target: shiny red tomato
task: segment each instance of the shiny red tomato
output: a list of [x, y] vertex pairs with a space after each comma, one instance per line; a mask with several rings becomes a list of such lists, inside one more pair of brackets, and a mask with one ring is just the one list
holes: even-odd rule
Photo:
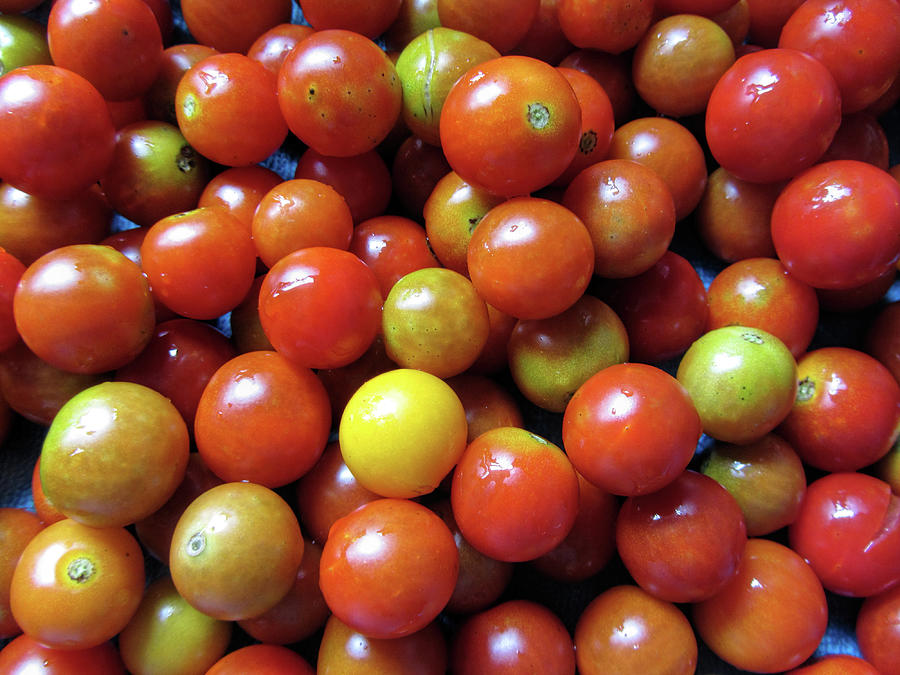
[[276, 25], [290, 22], [292, 7], [291, 0], [256, 0], [250, 4], [242, 0], [182, 0], [180, 4], [183, 17], [188, 29], [193, 37], [201, 44], [210, 46], [222, 52], [236, 52], [244, 54], [259, 35]]
[[22, 635], [7, 644], [0, 652], [0, 670], [8, 675], [28, 675], [39, 672], [43, 675], [69, 675], [73, 673], [91, 673], [95, 675], [124, 675], [125, 669], [121, 659], [114, 645], [110, 641], [84, 649], [60, 649], [44, 646], [30, 636]]
[[900, 586], [895, 586], [880, 593], [870, 596], [863, 601], [856, 618], [855, 635], [862, 655], [882, 673], [892, 675], [898, 671], [896, 659], [896, 650], [900, 645]]
[[257, 675], [314, 675], [315, 671], [304, 658], [291, 649], [279, 645], [261, 644], [256, 644], [240, 648], [223, 656], [206, 671], [207, 675], [240, 675], [251, 672]]
[[447, 160], [455, 172], [468, 182], [503, 196], [524, 195], [547, 185], [560, 176], [573, 160], [581, 138], [581, 109], [574, 92], [563, 75], [552, 66], [530, 57], [507, 56], [487, 61], [468, 70], [452, 87], [443, 105], [440, 122], [440, 139]]

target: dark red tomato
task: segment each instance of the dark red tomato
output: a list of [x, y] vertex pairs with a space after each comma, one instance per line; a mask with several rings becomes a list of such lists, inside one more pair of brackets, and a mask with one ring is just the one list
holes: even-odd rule
[[771, 211], [783, 186], [782, 182], [772, 183], [755, 183], [742, 180], [734, 176], [722, 167], [717, 167], [709, 176], [706, 188], [696, 212], [696, 220], [700, 236], [708, 249], [717, 257], [728, 262], [757, 257], [776, 257], [771, 232]]
[[78, 373], [100, 373], [120, 367], [134, 358], [151, 339], [155, 315], [148, 285], [139, 268], [112, 247], [93, 245], [73, 245], [57, 249], [41, 257], [25, 271], [15, 292], [13, 309], [17, 328], [28, 347], [43, 360], [60, 369]]
[[888, 170], [890, 165], [890, 149], [888, 139], [884, 129], [876, 116], [866, 111], [843, 116], [841, 124], [830, 146], [819, 160], [822, 162], [843, 159], [850, 159], [867, 162], [883, 170]]
[[365, 3], [361, 3], [350, 0], [302, 0], [300, 4], [304, 17], [315, 30], [319, 31], [327, 29], [344, 29], [353, 31], [374, 39], [380, 36], [397, 18], [401, 5], [401, 0], [379, 0]]
[[17, 189], [8, 183], [0, 183], [0, 245], [27, 266], [42, 255], [62, 246], [73, 244], [91, 244], [99, 242], [108, 235], [111, 219], [111, 212], [101, 191], [97, 187], [84, 190], [70, 200], [60, 200], [37, 197]]
[[131, 124], [146, 120], [147, 116], [145, 105], [142, 96], [124, 101], [107, 101], [107, 105], [115, 128], [119, 130]]
[[630, 120], [636, 99], [636, 94], [631, 75], [631, 59], [629, 55], [616, 55], [591, 49], [575, 49], [559, 62], [560, 67], [571, 68], [588, 74], [601, 84], [608, 96], [613, 107], [616, 126], [620, 126]]
[[746, 40], [749, 30], [750, 20], [749, 5], [748, 0], [738, 0], [722, 11], [712, 17], [715, 22], [729, 35], [736, 50], [740, 47], [746, 44]]
[[900, 579], [900, 522], [897, 515], [900, 510], [899, 497], [893, 494], [887, 483], [869, 475], [857, 473], [832, 473], [809, 484], [798, 516], [789, 528], [790, 546], [808, 562], [826, 589], [842, 595], [864, 597], [879, 593], [897, 584]]
[[590, 233], [595, 254], [594, 275], [606, 278], [629, 278], [645, 272], [658, 262], [668, 248], [675, 231], [676, 217], [675, 203], [668, 185], [654, 170], [635, 161], [624, 159], [611, 159], [588, 166], [571, 180], [563, 196], [562, 203], [580, 218]]
[[13, 312], [13, 298], [18, 283], [25, 270], [25, 265], [13, 255], [0, 247], [0, 352], [7, 350], [15, 344], [20, 338], [15, 322]]
[[413, 271], [431, 267], [439, 267], [438, 262], [431, 250], [425, 230], [415, 221], [399, 216], [384, 215], [373, 218], [358, 224], [353, 230], [349, 250], [370, 267], [378, 279], [382, 295], [386, 298], [391, 289], [400, 278]]
[[476, 226], [490, 209], [506, 200], [505, 199], [466, 182], [457, 174], [451, 171], [438, 181], [423, 207], [423, 215], [429, 244], [443, 266], [468, 276], [467, 255], [468, 245]]
[[302, 523], [315, 542], [324, 543], [334, 522], [353, 511], [364, 504], [379, 498], [377, 494], [362, 486], [346, 465], [343, 459], [339, 445], [336, 441], [327, 445], [317, 463], [298, 481], [295, 493], [297, 509]]
[[875, 666], [863, 659], [849, 654], [830, 654], [816, 660], [806, 666], [791, 671], [786, 675], [882, 675], [884, 671], [875, 668]]
[[138, 607], [145, 583], [143, 554], [137, 541], [123, 528], [95, 528], [66, 519], [48, 526], [35, 536], [26, 547], [13, 575], [10, 598], [13, 615], [24, 632], [44, 645], [66, 649], [87, 649], [108, 641], [122, 630]]
[[532, 561], [533, 566], [542, 573], [554, 579], [565, 582], [577, 582], [586, 580], [599, 572], [612, 560], [616, 549], [614, 528], [619, 505], [616, 497], [586, 480], [582, 475], [578, 473], [579, 483], [579, 501], [578, 514], [571, 530], [564, 540], [552, 550]]
[[452, 533], [438, 516], [420, 504], [406, 499], [379, 499], [368, 503], [335, 522], [325, 543], [320, 568], [320, 587], [331, 611], [350, 627], [371, 638], [383, 639], [403, 637], [422, 629], [434, 620], [446, 605], [452, 593], [458, 573], [459, 559]]
[[109, 203], [119, 214], [141, 226], [148, 227], [164, 217], [196, 207], [200, 195], [207, 183], [210, 170], [209, 161], [197, 153], [187, 142], [177, 127], [165, 122], [143, 120], [118, 131], [112, 162], [100, 182]]
[[761, 48], [776, 47], [779, 39], [782, 28], [794, 11], [802, 4], [803, 0], [748, 0], [750, 22], [748, 40], [751, 45], [757, 45]]
[[155, 296], [176, 313], [191, 318], [204, 320], [216, 318], [236, 306], [245, 296], [253, 282], [256, 263], [256, 251], [249, 232], [240, 221], [229, 213], [216, 207], [202, 207], [190, 211], [169, 216], [155, 223], [147, 233], [141, 247], [142, 268], [152, 286]]
[[524, 195], [547, 185], [559, 177], [573, 160], [581, 138], [581, 109], [574, 92], [562, 74], [548, 64], [529, 57], [507, 56], [487, 61], [468, 70], [451, 89], [442, 108], [440, 123], [441, 143], [449, 165], [466, 181], [503, 196]]
[[47, 38], [54, 64], [79, 74], [93, 84], [105, 99], [116, 101], [129, 100], [143, 95], [156, 79], [162, 61], [163, 45], [160, 27], [150, 6], [142, 0], [106, 0], [102, 2], [85, 3], [78, 0], [58, 0], [52, 4], [47, 25]]
[[723, 485], [737, 500], [744, 515], [748, 536], [760, 536], [769, 534], [790, 524], [796, 519], [806, 490], [806, 475], [800, 458], [788, 443], [775, 434], [768, 434], [760, 440], [746, 445], [716, 443], [703, 461], [702, 472]]
[[211, 325], [194, 320], [178, 318], [158, 324], [149, 343], [137, 357], [117, 371], [115, 379], [142, 384], [161, 393], [171, 400], [191, 429], [199, 400], [209, 380], [219, 367], [237, 354], [234, 347], [224, 335]]
[[537, 13], [524, 37], [516, 44], [511, 53], [537, 58], [552, 64], [556, 64], [574, 50], [574, 46], [570, 43], [563, 32], [558, 19], [558, 8], [561, 0], [541, 0]]
[[624, 324], [629, 338], [630, 360], [653, 363], [672, 358], [683, 352], [704, 333], [708, 314], [707, 291], [697, 272], [687, 259], [671, 251], [666, 251], [658, 262], [647, 271], [629, 279], [609, 281], [601, 285], [598, 295], [614, 309]]
[[210, 669], [206, 671], [207, 675], [242, 675], [249, 672], [259, 675], [314, 675], [315, 671], [304, 658], [294, 651], [284, 646], [267, 644], [255, 644], [240, 648], [227, 654], [217, 661]]
[[[872, 281], [892, 268], [900, 256], [900, 184], [887, 172], [867, 163], [851, 160], [838, 160], [817, 165], [801, 173], [784, 188], [774, 205], [771, 221], [773, 242], [779, 257], [791, 273], [814, 287], [833, 289], [853, 288]], [[846, 232], [854, 232], [854, 237], [848, 237]]]
[[809, 54], [825, 65], [834, 77], [840, 91], [842, 109], [845, 114], [863, 110], [887, 91], [900, 68], [900, 42], [896, 38], [900, 28], [900, 7], [891, 0], [842, 0], [837, 3], [824, 0], [805, 1], [789, 18], [782, 29], [778, 44], [780, 48], [796, 49]]
[[536, 319], [550, 317], [572, 306], [584, 292], [593, 274], [595, 253], [590, 234], [580, 219], [568, 209], [549, 200], [527, 197], [522, 197], [502, 203], [490, 210], [476, 227], [468, 246], [467, 263], [470, 276], [476, 289], [485, 301], [500, 310], [518, 318]]
[[698, 15], [706, 17], [712, 17], [726, 10], [734, 4], [734, 0], [657, 0], [655, 7], [657, 12], [661, 15], [684, 14], [689, 14]]
[[280, 108], [292, 132], [302, 141], [323, 155], [349, 157], [373, 150], [392, 130], [400, 114], [402, 99], [402, 90], [394, 65], [384, 51], [369, 38], [349, 30], [331, 29], [319, 31], [301, 42], [286, 58], [279, 71], [277, 89]]
[[575, 675], [575, 653], [573, 641], [561, 619], [548, 608], [529, 600], [509, 600], [474, 615], [464, 622], [455, 637], [451, 660], [451, 673], [481, 672], [512, 675], [528, 671], [544, 673], [548, 675]]
[[737, 573], [717, 595], [693, 606], [692, 619], [698, 636], [723, 660], [739, 669], [771, 673], [780, 672], [798, 666], [813, 654], [825, 633], [828, 620], [828, 608], [822, 585], [810, 567], [801, 556], [782, 544], [766, 539], [749, 539], [742, 562]]
[[245, 54], [256, 38], [267, 30], [279, 24], [291, 22], [292, 0], [256, 0], [250, 4], [242, 0], [182, 0], [181, 7], [183, 18], [192, 36], [201, 44], [210, 46], [221, 52], [234, 52]]
[[447, 671], [447, 646], [438, 621], [433, 622], [417, 632], [402, 637], [387, 639], [371, 638], [351, 628], [333, 614], [327, 621], [317, 655], [317, 671], [319, 675], [342, 675], [353, 672], [364, 672], [370, 675], [444, 675]]
[[883, 674], [892, 675], [897, 672], [896, 650], [900, 645], [900, 585], [866, 598], [860, 607], [856, 618], [855, 635], [862, 655]]
[[865, 340], [865, 346], [866, 352], [873, 356], [889, 369], [896, 380], [900, 383], [900, 302], [895, 301], [882, 307], [870, 325]]
[[43, 675], [69, 675], [73, 673], [91, 673], [95, 675], [124, 675], [125, 669], [121, 659], [114, 645], [110, 641], [85, 649], [56, 649], [42, 645], [33, 638], [26, 635], [21, 635], [6, 645], [0, 652], [0, 670], [9, 675], [29, 675], [34, 672]]
[[426, 201], [439, 181], [451, 171], [440, 147], [426, 142], [417, 136], [409, 136], [399, 147], [393, 161], [391, 170], [395, 196], [399, 200], [406, 212], [411, 218], [421, 221], [423, 217], [423, 209]]
[[256, 351], [239, 355], [223, 365], [212, 375], [199, 401], [194, 428], [198, 450], [209, 468], [225, 481], [248, 481], [274, 488], [294, 481], [311, 469], [325, 449], [331, 424], [331, 406], [324, 386], [308, 368], [297, 367], [275, 351]]
[[483, 374], [494, 374], [506, 367], [508, 360], [508, 341], [517, 323], [517, 319], [497, 309], [492, 305], [487, 303], [490, 330], [487, 341], [479, 356], [470, 368], [468, 372]]
[[874, 358], [860, 351], [843, 347], [826, 347], [807, 353], [798, 362], [798, 391], [792, 410], [776, 431], [790, 442], [806, 464], [828, 471], [854, 471], [874, 463], [888, 452], [897, 438], [900, 415], [900, 386], [887, 369]]
[[323, 155], [310, 148], [299, 157], [293, 178], [303, 178], [314, 179], [332, 186], [345, 198], [353, 216], [354, 223], [359, 223], [384, 213], [391, 199], [392, 189], [391, 173], [381, 156], [374, 150], [350, 157], [331, 157]]
[[27, 12], [37, 7], [41, 2], [41, 0], [0, 0], [0, 10], [4, 13], [8, 13]]
[[471, 373], [464, 373], [446, 380], [457, 394], [465, 410], [468, 430], [467, 442], [471, 442], [482, 433], [490, 429], [503, 426], [523, 426], [522, 412], [515, 397], [498, 382], [485, 376]]
[[513, 571], [513, 563], [497, 560], [482, 553], [473, 547], [463, 536], [455, 520], [449, 499], [443, 499], [430, 506], [443, 520], [453, 535], [460, 559], [460, 569], [454, 589], [445, 611], [455, 614], [470, 614], [484, 610], [495, 604], [510, 582]]
[[266, 266], [271, 267], [280, 259], [293, 251], [312, 246], [328, 246], [340, 249], [348, 249], [353, 235], [353, 224], [352, 215], [346, 201], [333, 187], [318, 181], [306, 179], [295, 179], [279, 183], [266, 193], [259, 202], [253, 216], [251, 230], [256, 249], [261, 260]]
[[14, 411], [31, 421], [44, 425], [49, 425], [61, 406], [71, 397], [86, 388], [99, 383], [109, 377], [107, 373], [88, 374], [74, 373], [56, 368], [34, 354], [24, 342], [20, 341], [0, 354], [0, 395]]
[[207, 57], [190, 68], [180, 81], [176, 90], [175, 109], [179, 128], [189, 143], [200, 153], [215, 162], [229, 166], [242, 166], [261, 162], [278, 149], [287, 136], [288, 128], [278, 105], [275, 76], [261, 64], [241, 54], [227, 53]]
[[33, 65], [22, 67], [0, 78], [0, 174], [4, 181], [34, 196], [56, 199], [72, 199], [87, 189], [101, 177], [112, 159], [115, 140], [115, 130], [105, 101], [93, 85], [74, 72], [53, 65]]
[[[676, 16], [667, 16], [650, 27], [637, 45], [632, 62], [632, 70], [636, 88], [642, 99], [660, 114], [680, 117], [702, 113], [705, 109], [710, 95], [717, 81], [735, 61], [734, 49], [731, 38], [714, 20], [705, 17], [716, 13], [700, 16], [701, 12], [671, 12]], [[725, 0], [726, 7], [735, 1]]]
[[630, 121], [615, 130], [608, 154], [608, 159], [631, 159], [654, 170], [668, 185], [675, 203], [676, 220], [681, 220], [694, 210], [702, 197], [707, 181], [707, 170], [704, 152], [696, 138], [685, 126], [674, 120], [662, 117], [644, 117]]
[[158, 75], [145, 94], [144, 99], [148, 118], [176, 124], [175, 97], [177, 86], [182, 76], [194, 65], [204, 59], [217, 53], [215, 49], [207, 46], [193, 43], [172, 45], [164, 50], [161, 61]]
[[319, 586], [319, 576], [322, 545], [305, 539], [303, 558], [293, 586], [278, 604], [258, 616], [240, 621], [240, 627], [252, 637], [264, 643], [289, 645], [305, 639], [323, 627], [330, 613]]
[[340, 419], [347, 403], [352, 396], [363, 383], [377, 375], [398, 366], [388, 357], [381, 336], [376, 336], [374, 341], [362, 356], [348, 365], [332, 369], [320, 369], [315, 372], [325, 386], [331, 401], [334, 421]]
[[346, 251], [325, 247], [313, 247], [293, 252], [282, 258], [270, 269], [260, 290], [259, 313], [263, 330], [275, 349], [296, 365], [311, 368], [336, 368], [350, 364], [362, 355], [373, 342], [381, 324], [381, 306], [383, 301], [376, 276], [358, 257]]
[[239, 353], [261, 350], [272, 350], [273, 348], [263, 331], [259, 318], [258, 306], [259, 292], [265, 277], [264, 274], [255, 278], [251, 287], [244, 299], [230, 312], [229, 319], [232, 340]]
[[840, 124], [841, 114], [840, 93], [834, 79], [825, 66], [811, 56], [793, 49], [768, 49], [743, 56], [721, 77], [712, 92], [706, 111], [706, 137], [711, 153], [724, 168], [737, 177], [754, 182], [771, 182], [790, 178], [817, 161], [829, 146]]
[[526, 34], [538, 12], [540, 0], [492, 0], [488, 2], [477, 0], [437, 0], [437, 12], [441, 26], [468, 33], [489, 43], [502, 54], [510, 51]]
[[564, 447], [575, 468], [594, 484], [614, 494], [630, 496], [655, 492], [676, 479], [692, 459], [702, 431], [699, 417], [686, 391], [674, 377], [654, 366], [632, 363], [609, 366], [599, 371], [578, 389], [566, 408], [562, 428]]
[[605, 675], [611, 672], [629, 673], [664, 672], [674, 675], [690, 675], [696, 671], [698, 653], [697, 642], [690, 624], [685, 616], [674, 604], [661, 600], [634, 585], [619, 585], [604, 591], [588, 604], [577, 620], [574, 637], [578, 670], [583, 675]]
[[454, 516], [464, 537], [477, 549], [486, 555], [501, 560], [515, 562], [534, 559], [554, 548], [565, 538], [574, 525], [578, 504], [578, 478], [571, 462], [559, 448], [545, 439], [521, 428], [499, 427], [484, 433], [467, 447], [457, 465], [452, 482], [451, 500]]
[[250, 47], [247, 52], [248, 57], [259, 62], [276, 75], [283, 61], [299, 42], [312, 34], [313, 30], [310, 26], [287, 23], [276, 25], [259, 36]]
[[198, 207], [216, 206], [228, 211], [251, 230], [253, 216], [262, 197], [282, 181], [281, 177], [271, 169], [258, 165], [251, 165], [243, 167], [234, 167], [226, 169], [212, 178], [205, 187], [198, 200]]
[[737, 501], [715, 480], [694, 471], [684, 471], [681, 475], [656, 492], [629, 497], [620, 508], [616, 524], [616, 539], [618, 552], [630, 574], [643, 589], [661, 599], [673, 602], [698, 602], [715, 596], [736, 575], [747, 540], [743, 516]]
[[627, 0], [616, 0], [612, 2], [601, 2], [597, 0], [561, 0], [558, 12], [558, 19], [563, 32], [570, 42], [576, 46], [614, 54], [619, 54], [636, 45], [651, 24], [653, 17], [654, 3], [641, 0], [634, 2]]
[[12, 577], [19, 559], [27, 544], [45, 525], [36, 514], [22, 508], [0, 507], [0, 639], [8, 639], [22, 632], [11, 613], [9, 596]]
[[762, 329], [781, 339], [796, 358], [800, 357], [809, 345], [817, 328], [819, 313], [819, 304], [813, 288], [790, 274], [780, 261], [770, 258], [752, 258], [739, 261], [725, 268], [714, 277], [708, 288], [709, 316], [708, 330], [732, 324], [739, 324]]
[[168, 501], [150, 515], [135, 523], [135, 531], [141, 543], [148, 552], [162, 563], [167, 564], [169, 560], [171, 540], [178, 520], [186, 508], [194, 499], [207, 490], [224, 482], [204, 464], [199, 452], [190, 452], [184, 478]]

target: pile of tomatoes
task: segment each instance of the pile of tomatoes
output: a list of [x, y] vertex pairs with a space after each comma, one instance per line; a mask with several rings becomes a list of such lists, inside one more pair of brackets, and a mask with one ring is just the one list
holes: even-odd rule
[[69, 673], [487, 673], [900, 672], [900, 315], [900, 167], [896, 156], [900, 86], [900, 4], [895, 0], [377, 0], [180, 0], [0, 0], [0, 426], [4, 503], [0, 519], [0, 673]]

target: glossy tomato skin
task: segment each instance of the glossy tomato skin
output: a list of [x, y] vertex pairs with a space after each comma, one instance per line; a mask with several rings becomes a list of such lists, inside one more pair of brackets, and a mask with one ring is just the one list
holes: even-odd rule
[[736, 177], [753, 182], [770, 182], [790, 178], [813, 164], [827, 149], [840, 125], [841, 115], [840, 93], [834, 79], [824, 65], [805, 53], [792, 49], [769, 49], [746, 55], [738, 59], [718, 81], [710, 97], [706, 113], [706, 136], [710, 150], [718, 162]]
[[880, 593], [870, 596], [863, 601], [856, 618], [855, 635], [862, 655], [882, 673], [892, 675], [898, 672], [895, 656], [900, 639], [898, 616], [900, 616], [900, 587], [895, 586]]
[[827, 475], [810, 484], [797, 518], [789, 529], [791, 547], [808, 561], [826, 589], [842, 595], [865, 597], [881, 592], [897, 584], [900, 578], [900, 525], [897, 521], [898, 497], [892, 494], [888, 483], [864, 474], [840, 472]]
[[53, 4], [48, 20], [47, 33], [51, 54], [56, 65], [73, 71], [89, 80], [108, 101], [123, 101], [138, 97], [147, 91], [157, 76], [162, 61], [163, 43], [159, 24], [148, 4], [139, 0], [107, 0], [101, 3], [82, 3], [77, 0], [59, 0]]
[[382, 157], [374, 150], [349, 157], [336, 157], [324, 155], [309, 147], [299, 158], [295, 171], [294, 178], [311, 178], [331, 185], [346, 201], [357, 224], [384, 213], [390, 201], [392, 190], [391, 173]]
[[562, 541], [574, 525], [578, 502], [578, 478], [571, 462], [559, 448], [543, 438], [521, 428], [499, 427], [486, 432], [469, 444], [458, 463], [452, 480], [451, 501], [454, 515], [464, 537], [479, 551], [498, 560], [517, 562], [533, 559], [549, 551]]
[[845, 0], [837, 4], [817, 0], [797, 9], [783, 26], [778, 47], [798, 49], [811, 55], [824, 64], [833, 75], [840, 90], [843, 112], [847, 114], [864, 109], [888, 90], [900, 65], [900, 45], [895, 38], [900, 28], [900, 10], [895, 3], [883, 0]]
[[304, 542], [297, 519], [289, 505], [272, 490], [254, 483], [223, 483], [209, 489], [190, 503], [178, 521], [172, 538], [169, 566], [176, 589], [194, 608], [214, 618], [225, 620], [239, 620], [259, 615], [277, 604], [291, 588], [302, 560]]
[[[422, 629], [434, 620], [446, 605], [452, 593], [458, 573], [459, 558], [451, 532], [438, 516], [420, 504], [404, 499], [379, 499], [363, 506], [335, 522], [323, 549], [320, 571], [320, 587], [331, 611], [350, 627], [371, 638], [381, 639], [403, 637]], [[387, 588], [392, 589], [389, 596], [383, 592]]]
[[680, 609], [673, 604], [660, 599], [633, 585], [617, 585], [601, 593], [589, 603], [578, 619], [574, 635], [578, 670], [584, 675], [621, 674], [640, 672], [664, 672], [676, 675], [689, 675], [695, 672], [698, 655], [697, 641], [690, 624]]
[[[138, 267], [112, 247], [93, 244], [63, 246], [44, 255], [27, 268], [20, 280], [14, 297], [13, 308], [17, 328], [24, 341], [35, 354], [57, 368], [77, 373], [101, 373], [126, 364], [141, 352], [152, 336], [155, 314], [148, 284]], [[114, 313], [109, 311], [110, 306], [117, 308]]]
[[313, 33], [311, 26], [288, 23], [279, 24], [260, 34], [247, 51], [247, 56], [259, 62], [276, 75], [283, 61], [299, 42]]
[[143, 96], [148, 119], [163, 121], [173, 124], [177, 124], [177, 120], [175, 108], [175, 96], [178, 84], [182, 76], [195, 64], [207, 57], [216, 54], [217, 50], [207, 46], [193, 43], [171, 45], [163, 51], [160, 67], [157, 77]]
[[15, 567], [26, 545], [45, 526], [36, 514], [21, 508], [3, 507], [0, 510], [0, 639], [8, 639], [21, 633], [21, 629], [17, 624], [10, 610], [10, 586]]
[[200, 44], [210, 46], [221, 52], [237, 52], [244, 54], [260, 34], [279, 24], [289, 22], [291, 15], [291, 0], [259, 0], [249, 5], [241, 0], [186, 0], [180, 3], [183, 17], [189, 31]]
[[64, 675], [77, 672], [90, 672], [96, 675], [124, 675], [125, 669], [121, 658], [114, 645], [110, 641], [84, 649], [58, 649], [44, 646], [30, 636], [22, 635], [9, 642], [0, 652], [0, 668], [10, 675], [26, 675], [32, 672], [39, 672], [45, 675]]
[[627, 496], [654, 492], [677, 478], [693, 457], [701, 432], [700, 418], [683, 386], [665, 371], [650, 365], [630, 363], [610, 366], [597, 372], [578, 389], [565, 409], [562, 432], [564, 446], [576, 469], [593, 483], [614, 494]]
[[574, 157], [581, 137], [581, 110], [574, 92], [562, 74], [547, 64], [529, 57], [506, 56], [486, 61], [468, 70], [454, 85], [447, 96], [441, 113], [440, 140], [450, 166], [466, 181], [503, 196], [521, 196], [548, 185], [566, 169]]
[[636, 45], [652, 22], [654, 3], [641, 1], [631, 3], [620, 0], [615, 2], [603, 3], [596, 0], [561, 0], [559, 11], [559, 22], [565, 36], [576, 46], [615, 54], [619, 54]]
[[799, 389], [791, 411], [777, 431], [792, 444], [806, 464], [828, 471], [855, 471], [874, 463], [887, 454], [897, 437], [900, 414], [900, 388], [887, 369], [875, 359], [860, 351], [843, 347], [826, 347], [806, 353], [798, 363]]
[[[773, 240], [777, 254], [790, 272], [812, 286], [827, 289], [845, 289], [857, 287], [874, 280], [892, 268], [900, 255], [900, 185], [890, 174], [867, 163], [851, 160], [836, 160], [815, 166], [800, 174], [784, 188], [775, 203], [771, 219]], [[846, 232], [855, 232], [855, 237], [847, 237]]]
[[582, 129], [577, 151], [571, 163], [555, 182], [556, 185], [567, 185], [575, 175], [590, 165], [600, 161], [606, 157], [614, 130], [614, 113], [610, 99], [603, 87], [597, 80], [586, 73], [572, 68], [560, 67], [559, 71], [572, 87], [581, 108]]
[[455, 637], [452, 656], [451, 673], [481, 672], [513, 675], [517, 673], [539, 670], [548, 675], [575, 675], [575, 653], [573, 641], [561, 619], [544, 606], [530, 600], [512, 600], [494, 606], [470, 617], [461, 627]]
[[316, 31], [331, 28], [341, 28], [355, 31], [373, 39], [381, 35], [396, 19], [402, 4], [400, 0], [380, 0], [376, 2], [361, 4], [352, 1], [304, 0], [301, 5], [305, 18]]
[[489, 43], [501, 53], [509, 52], [525, 35], [538, 12], [540, 0], [501, 0], [490, 3], [483, 3], [476, 0], [437, 0], [437, 11], [440, 25], [471, 34]]
[[304, 658], [294, 651], [284, 646], [265, 644], [252, 644], [238, 649], [227, 654], [220, 659], [207, 671], [208, 675], [237, 675], [251, 671], [260, 675], [314, 675], [314, 670]]
[[[780, 672], [798, 666], [811, 656], [820, 643], [827, 627], [828, 609], [822, 585], [808, 564], [790, 548], [768, 539], [749, 539], [739, 571], [720, 592], [711, 598], [692, 607], [692, 620], [698, 635], [718, 656], [736, 668], [768, 673]], [[763, 643], [767, 649], [759, 649]]]
[[215, 162], [229, 166], [242, 166], [261, 162], [274, 152], [284, 141], [288, 132], [288, 126], [280, 111], [276, 94], [276, 80], [272, 73], [259, 63], [242, 54], [228, 53], [209, 56], [193, 66], [184, 74], [176, 89], [175, 108], [178, 125], [188, 142], [200, 153]]
[[260, 290], [259, 312], [263, 330], [277, 351], [297, 365], [314, 368], [335, 368], [351, 363], [361, 356], [372, 343], [380, 325], [382, 298], [377, 279], [372, 271], [352, 253], [328, 247], [311, 247], [291, 253], [281, 259], [270, 269]]
[[29, 194], [52, 199], [70, 199], [78, 196], [100, 178], [112, 159], [115, 140], [115, 130], [106, 103], [96, 88], [80, 75], [58, 66], [48, 65], [32, 65], [19, 68], [0, 79], [0, 166], [0, 174], [6, 182]]
[[69, 649], [82, 649], [97, 646], [111, 639], [123, 629], [138, 607], [144, 589], [144, 564], [140, 546], [131, 534], [123, 528], [95, 528], [66, 519], [48, 526], [32, 539], [26, 547], [13, 576], [10, 599], [13, 615], [26, 634], [48, 646]]
[[231, 167], [214, 176], [205, 186], [198, 200], [198, 207], [216, 206], [228, 211], [250, 230], [255, 211], [264, 196], [283, 181], [281, 177], [270, 169], [256, 164], [243, 167]]
[[342, 157], [354, 156], [373, 150], [391, 131], [400, 114], [402, 102], [402, 88], [394, 66], [386, 54], [370, 39], [356, 32], [340, 29], [327, 29], [319, 31], [302, 42], [288, 55], [279, 71], [277, 89], [279, 106], [291, 131], [305, 143], [321, 154]]
[[[672, 602], [698, 602], [714, 596], [734, 577], [741, 561], [747, 539], [744, 519], [738, 503], [722, 486], [712, 479], [694, 471], [687, 470], [656, 492], [628, 497], [619, 511], [616, 526], [616, 541], [620, 557], [638, 585], [658, 598]], [[670, 555], [677, 549], [678, 556]]]
[[590, 235], [582, 221], [566, 207], [544, 199], [521, 197], [500, 204], [489, 211], [476, 227], [468, 244], [467, 263], [470, 277], [476, 289], [485, 301], [503, 312], [522, 319], [542, 319], [558, 314], [573, 305], [586, 289], [594, 269], [594, 251]]
[[0, 352], [12, 347], [20, 338], [14, 319], [13, 306], [14, 296], [17, 285], [26, 268], [24, 264], [13, 255], [0, 247]]
[[214, 207], [201, 207], [191, 211], [175, 214], [157, 221], [148, 231], [140, 248], [143, 272], [147, 275], [155, 295], [165, 306], [185, 317], [204, 320], [213, 319], [235, 307], [245, 296], [253, 282], [256, 263], [256, 252], [249, 232], [232, 214]]

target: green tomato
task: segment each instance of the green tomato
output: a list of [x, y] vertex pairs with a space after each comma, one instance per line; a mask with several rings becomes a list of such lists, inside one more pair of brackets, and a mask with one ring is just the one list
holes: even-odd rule
[[164, 576], [151, 583], [146, 590], [137, 611], [118, 637], [119, 651], [129, 672], [137, 674], [172, 675], [202, 675], [226, 652], [231, 636], [233, 623], [213, 618], [193, 608], [178, 592], [169, 576]]
[[718, 440], [739, 444], [749, 443], [759, 439], [778, 425], [791, 410], [797, 390], [797, 364], [789, 349], [777, 337], [759, 329], [735, 325], [711, 330], [692, 343], [679, 364], [676, 377], [688, 391], [701, 419], [704, 432]]
[[42, 64], [52, 64], [52, 61], [44, 29], [39, 23], [23, 15], [2, 14], [0, 18], [0, 76], [16, 68], [27, 65]]

